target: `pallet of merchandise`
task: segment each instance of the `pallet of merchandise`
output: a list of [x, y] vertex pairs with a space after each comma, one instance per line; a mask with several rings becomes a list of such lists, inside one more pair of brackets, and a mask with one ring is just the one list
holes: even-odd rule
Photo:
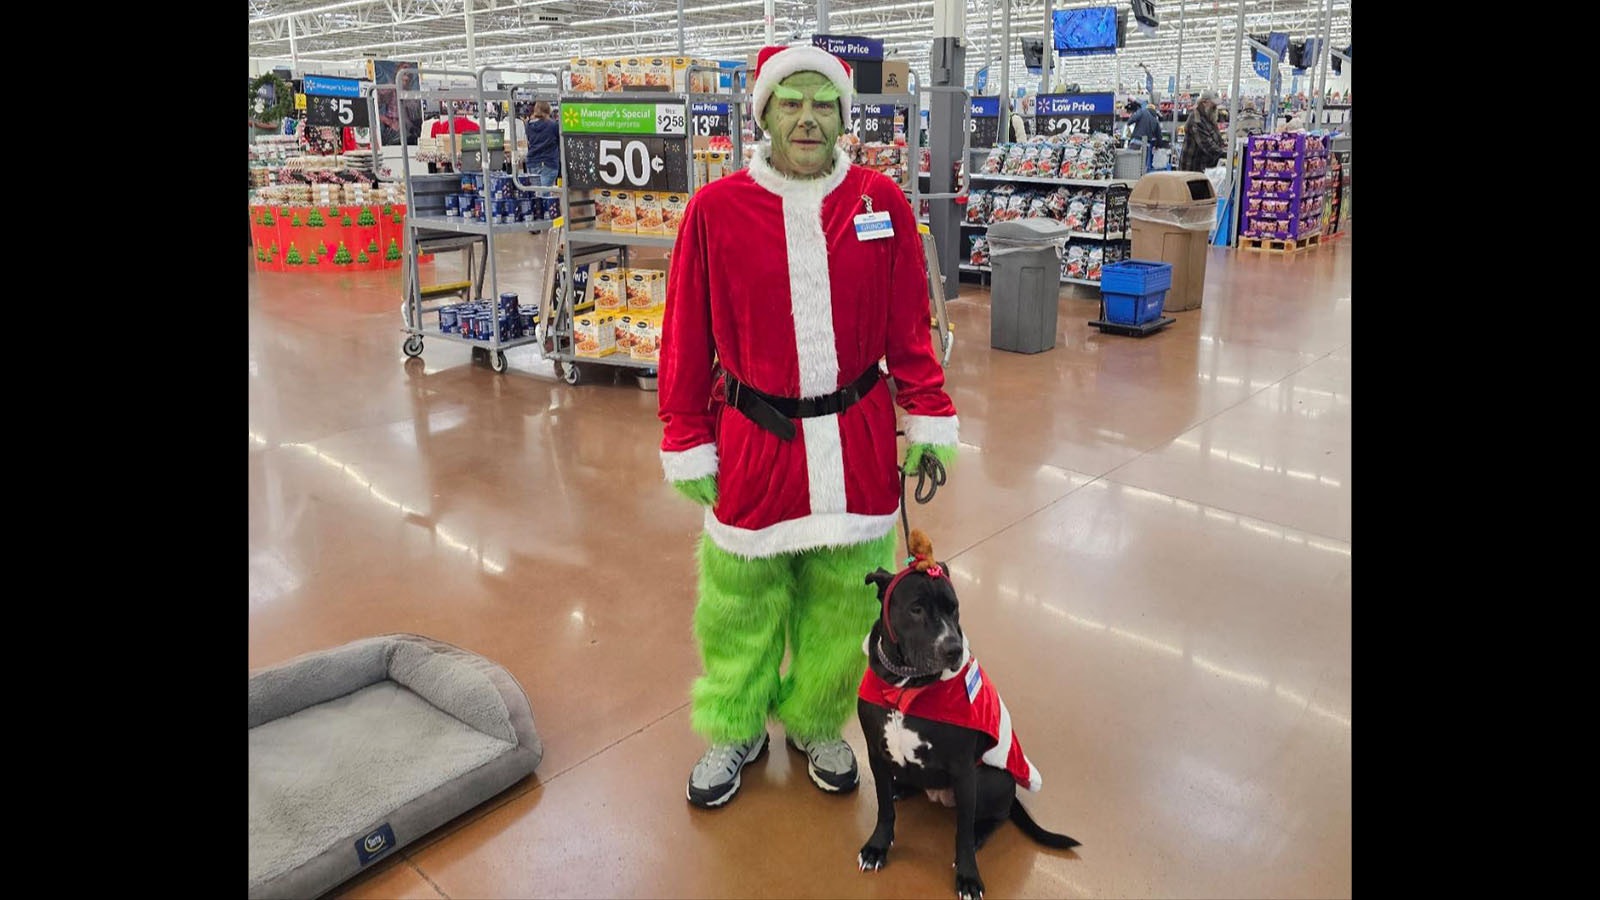
[[1241, 249], [1260, 252], [1288, 254], [1319, 245], [1321, 240], [1320, 232], [1296, 239], [1266, 238], [1257, 238], [1241, 237], [1240, 242]]

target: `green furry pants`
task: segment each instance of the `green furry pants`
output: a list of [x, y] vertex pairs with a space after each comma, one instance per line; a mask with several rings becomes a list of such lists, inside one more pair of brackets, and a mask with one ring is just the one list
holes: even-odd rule
[[[699, 599], [692, 621], [705, 672], [692, 687], [692, 729], [713, 743], [750, 740], [762, 732], [770, 713], [776, 715], [789, 736], [801, 741], [837, 739], [854, 708], [856, 694], [866, 663], [861, 644], [880, 611], [875, 590], [864, 577], [879, 567], [894, 569], [895, 532], [880, 539], [842, 547], [823, 548], [752, 560], [725, 552], [703, 534], [699, 549]], [[786, 644], [791, 658], [788, 672], [780, 675]]]

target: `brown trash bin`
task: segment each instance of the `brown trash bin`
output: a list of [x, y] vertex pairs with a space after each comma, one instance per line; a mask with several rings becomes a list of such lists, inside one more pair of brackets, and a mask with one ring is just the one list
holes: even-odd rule
[[1214, 224], [1217, 200], [1212, 183], [1202, 172], [1152, 172], [1141, 177], [1133, 188], [1129, 200], [1132, 240], [1132, 259], [1172, 264], [1172, 283], [1164, 303], [1164, 311], [1180, 311], [1199, 308], [1202, 302], [1210, 230]]

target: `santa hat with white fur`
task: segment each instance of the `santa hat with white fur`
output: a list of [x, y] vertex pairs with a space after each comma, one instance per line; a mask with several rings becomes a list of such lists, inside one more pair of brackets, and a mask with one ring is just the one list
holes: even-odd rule
[[827, 77], [841, 94], [839, 102], [842, 122], [845, 129], [850, 127], [850, 113], [853, 95], [853, 82], [849, 65], [839, 58], [819, 47], [802, 45], [787, 47], [767, 47], [759, 51], [754, 81], [752, 87], [752, 112], [759, 122], [775, 85], [792, 74], [813, 70]]

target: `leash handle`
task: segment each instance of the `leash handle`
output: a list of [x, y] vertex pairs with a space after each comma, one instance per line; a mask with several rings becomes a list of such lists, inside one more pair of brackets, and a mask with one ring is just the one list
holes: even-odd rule
[[[946, 483], [947, 471], [936, 455], [930, 452], [922, 455], [919, 461], [917, 476], [917, 484], [914, 494], [917, 503], [925, 505], [933, 499], [938, 489]], [[906, 498], [907, 475], [901, 465], [900, 470], [901, 498], [900, 510], [903, 540], [905, 545], [906, 565], [910, 564], [909, 534], [910, 530]], [[904, 436], [906, 432], [897, 430], [897, 436]]]

